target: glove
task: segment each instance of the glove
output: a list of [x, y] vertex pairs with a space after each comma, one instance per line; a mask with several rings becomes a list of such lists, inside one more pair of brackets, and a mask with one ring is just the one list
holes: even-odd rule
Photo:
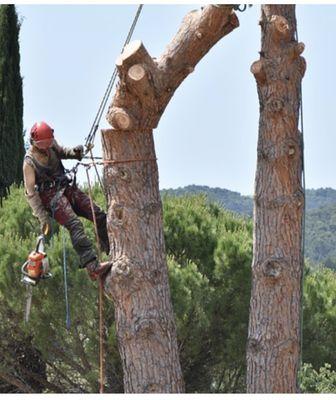
[[77, 158], [80, 162], [81, 161], [84, 155], [84, 147], [81, 145], [74, 147], [73, 150], [76, 160]]
[[49, 219], [45, 219], [47, 220], [41, 221], [41, 230], [44, 236], [48, 235], [51, 231], [51, 225]]

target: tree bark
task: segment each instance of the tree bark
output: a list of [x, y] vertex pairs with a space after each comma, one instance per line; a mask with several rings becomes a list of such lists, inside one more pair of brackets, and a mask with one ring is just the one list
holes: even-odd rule
[[300, 331], [301, 281], [303, 270], [302, 243], [302, 221], [304, 205], [304, 195], [302, 185], [302, 136], [298, 129], [301, 83], [306, 67], [305, 59], [300, 56], [305, 46], [295, 40], [296, 25], [295, 5], [263, 5], [261, 21], [262, 39], [260, 59], [252, 64], [251, 70], [256, 79], [260, 105], [259, 133], [255, 187], [254, 212], [254, 250], [252, 268], [252, 291], [251, 295], [247, 353], [247, 391], [253, 393], [292, 393], [297, 391], [297, 376], [300, 354]]
[[141, 41], [131, 42], [116, 61], [120, 80], [107, 117], [113, 128], [102, 132], [104, 158], [107, 162], [104, 168], [104, 179], [108, 200], [108, 228], [111, 251], [112, 269], [106, 278], [104, 287], [107, 295], [113, 299], [115, 306], [117, 337], [123, 366], [125, 391], [129, 393], [160, 392], [184, 392], [184, 386], [179, 359], [174, 319], [169, 288], [163, 231], [162, 210], [158, 181], [158, 172], [152, 131], [157, 125], [166, 106], [180, 84], [215, 43], [239, 25], [238, 19], [232, 10], [232, 6], [218, 6], [209, 5], [186, 16], [179, 31], [160, 58], [156, 60], [150, 56]]

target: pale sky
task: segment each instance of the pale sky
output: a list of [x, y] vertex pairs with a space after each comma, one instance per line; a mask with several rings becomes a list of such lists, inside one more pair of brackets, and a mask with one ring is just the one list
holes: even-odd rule
[[[193, 184], [225, 188], [249, 195], [253, 194], [258, 130], [259, 106], [255, 81], [250, 71], [251, 64], [259, 58], [260, 42], [260, 29], [258, 23], [261, 6], [255, 5], [243, 13], [237, 13], [241, 26], [221, 40], [203, 59], [176, 92], [154, 133], [159, 167], [160, 188], [175, 188]], [[54, 127], [57, 140], [64, 145], [71, 146], [83, 143], [92, 123], [138, 5], [112, 5], [17, 5], [18, 14], [23, 21], [20, 36], [21, 58], [21, 72], [24, 84], [24, 125], [28, 132], [35, 121], [44, 120]], [[297, 9], [299, 40], [305, 43], [306, 49], [303, 54], [307, 62], [307, 70], [303, 82], [303, 92], [306, 180], [307, 188], [332, 187], [336, 188], [335, 177], [336, 162], [335, 153], [336, 142], [333, 119], [335, 113], [336, 61], [335, 43], [336, 33], [336, 5], [300, 5]], [[152, 57], [159, 56], [176, 32], [185, 14], [200, 5], [144, 5], [133, 39], [141, 39]], [[100, 157], [100, 135], [97, 134], [95, 154]], [[109, 127], [104, 115], [100, 128]]]

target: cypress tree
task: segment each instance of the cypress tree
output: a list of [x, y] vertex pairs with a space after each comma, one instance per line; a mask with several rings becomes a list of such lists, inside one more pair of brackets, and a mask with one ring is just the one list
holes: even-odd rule
[[10, 185], [14, 183], [19, 184], [22, 182], [22, 165], [24, 153], [23, 126], [23, 110], [22, 79], [20, 73], [19, 35], [20, 27], [15, 7], [14, 5], [1, 5], [0, 8], [0, 203], [2, 202], [2, 198], [8, 194]]

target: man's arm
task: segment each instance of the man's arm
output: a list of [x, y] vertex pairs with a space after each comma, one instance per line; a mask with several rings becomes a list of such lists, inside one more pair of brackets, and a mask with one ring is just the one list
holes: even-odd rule
[[39, 219], [41, 225], [41, 229], [44, 234], [48, 234], [50, 230], [49, 217], [47, 210], [43, 206], [41, 199], [39, 195], [35, 190], [35, 172], [32, 166], [25, 162], [24, 161], [23, 168], [23, 172], [25, 191], [25, 196], [33, 212], [33, 215]]
[[78, 159], [79, 161], [83, 158], [84, 152], [84, 147], [80, 145], [73, 148], [69, 148], [61, 146], [54, 139], [53, 146], [53, 147], [56, 151], [58, 155], [61, 159]]

